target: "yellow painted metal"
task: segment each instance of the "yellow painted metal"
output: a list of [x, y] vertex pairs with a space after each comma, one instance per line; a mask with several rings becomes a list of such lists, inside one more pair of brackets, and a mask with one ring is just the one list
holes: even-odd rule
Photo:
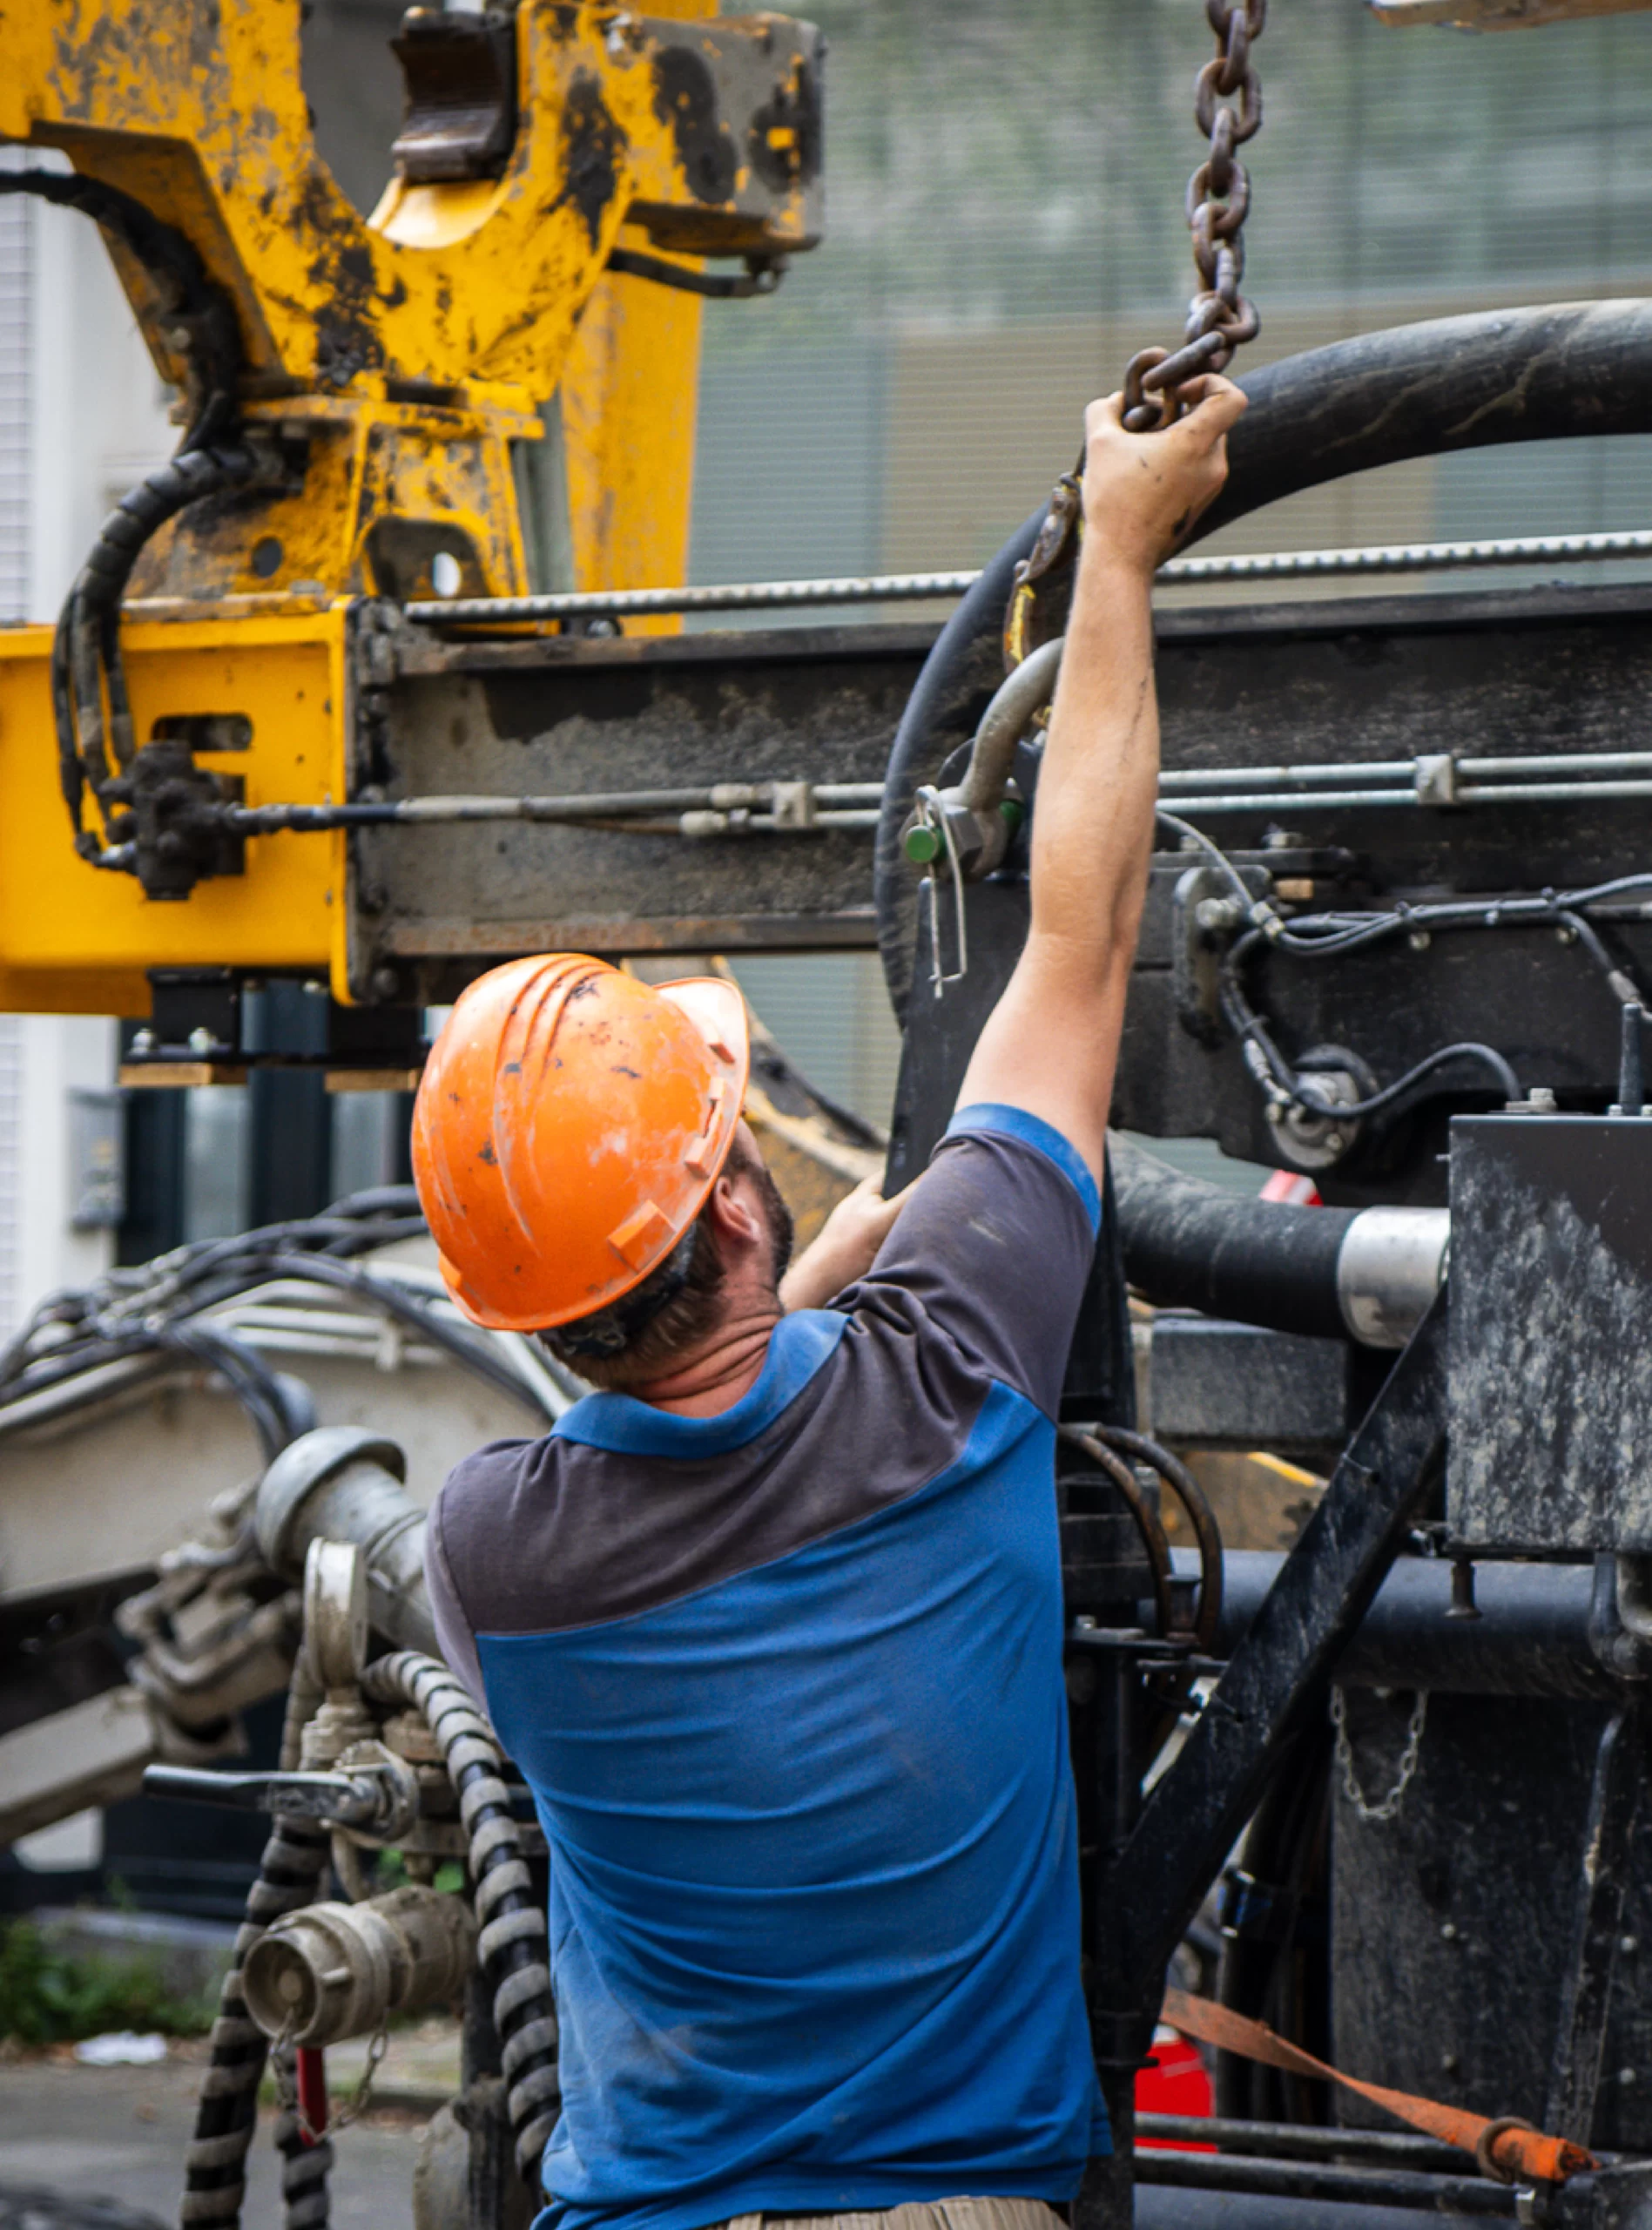
[[[562, 392], [576, 587], [581, 590], [673, 585], [687, 578], [702, 301], [696, 297], [614, 274], [599, 281], [575, 339]], [[681, 628], [680, 617], [671, 614], [650, 622], [627, 621], [628, 633], [674, 633]]]
[[[245, 422], [278, 433], [294, 462], [292, 483], [185, 512], [146, 547], [132, 580], [123, 635], [138, 740], [163, 713], [239, 712], [253, 720], [246, 754], [201, 754], [202, 763], [244, 777], [250, 803], [346, 795], [343, 599], [354, 594], [430, 595], [439, 551], [458, 559], [461, 593], [519, 593], [530, 586], [511, 447], [543, 438], [546, 399], [558, 397], [577, 586], [642, 586], [683, 578], [687, 558], [701, 301], [603, 269], [615, 242], [675, 256], [787, 253], [813, 244], [808, 178], [777, 190], [775, 161], [759, 181], [742, 141], [720, 201], [709, 199], [687, 108], [661, 98], [660, 55], [684, 40], [713, 70], [799, 73], [803, 64], [784, 17], [715, 18], [717, 0], [659, 0], [649, 17], [588, 0], [524, 0], [516, 14], [520, 129], [502, 177], [429, 186], [394, 179], [369, 221], [347, 204], [313, 145], [300, 71], [300, 0], [0, 0], [0, 139], [64, 151], [78, 172], [123, 190], [188, 237], [236, 310], [246, 361]], [[345, 999], [343, 838], [313, 835], [252, 840], [243, 875], [206, 880], [180, 905], [147, 902], [131, 878], [97, 871], [72, 855], [59, 794], [43, 632], [0, 635], [0, 1009], [145, 1012], [150, 967], [224, 965], [326, 970]], [[113, 240], [110, 249], [159, 372], [178, 381], [185, 366], [144, 269]], [[777, 125], [769, 147], [784, 171], [788, 132]]]
[[[330, 974], [336, 996], [344, 996], [344, 838], [335, 834], [249, 839], [245, 875], [206, 881], [182, 904], [147, 902], [134, 878], [91, 868], [70, 850], [45, 708], [49, 629], [0, 630], [0, 1010], [147, 1012], [146, 968], [226, 965]], [[345, 610], [342, 605], [303, 614], [128, 625], [125, 659], [138, 735], [145, 738], [163, 715], [243, 713], [253, 724], [249, 749], [199, 754], [202, 765], [245, 779], [246, 802], [321, 801], [343, 795], [346, 706]]]
[[[667, 0], [657, 17], [529, 0], [516, 13], [521, 128], [503, 177], [434, 185], [393, 180], [370, 223], [347, 204], [313, 145], [300, 73], [300, 0], [0, 0], [0, 138], [62, 148], [80, 172], [127, 192], [189, 236], [239, 313], [251, 399], [311, 446], [301, 490], [245, 503], [212, 534], [188, 517], [160, 537], [132, 584], [137, 598], [282, 591], [294, 585], [428, 595], [433, 540], [381, 559], [373, 530], [384, 519], [447, 527], [465, 593], [520, 593], [528, 587], [508, 443], [539, 436], [539, 409], [563, 382], [579, 324], [621, 229], [675, 253], [783, 253], [812, 244], [806, 193], [754, 181], [747, 154], [732, 168], [726, 200], [707, 201], [691, 136], [660, 98], [655, 60], [681, 22], [712, 17], [715, 0]], [[575, 469], [588, 475], [617, 457], [665, 510], [685, 517], [687, 482], [678, 418], [691, 404], [698, 307], [676, 297], [619, 320], [669, 337], [648, 401], [577, 452]], [[176, 380], [184, 368], [145, 274], [117, 243], [111, 250], [160, 373]], [[711, 63], [772, 44], [779, 18], [707, 22], [698, 38]], [[630, 344], [608, 341], [601, 388]], [[613, 517], [638, 512], [621, 490]], [[671, 386], [687, 363], [689, 392]]]
[[[334, 390], [369, 395], [384, 378], [459, 388], [471, 400], [529, 410], [555, 390], [580, 311], [628, 214], [663, 246], [691, 253], [779, 252], [808, 245], [803, 190], [755, 213], [749, 168], [740, 164], [725, 202], [705, 202], [686, 174], [673, 121], [656, 100], [656, 20], [609, 7], [529, 0], [516, 13], [522, 125], [506, 173], [496, 184], [392, 186], [372, 227], [347, 203], [313, 145], [299, 67], [300, 0], [8, 0], [0, 9], [0, 137], [64, 147], [78, 170], [123, 188], [190, 235], [238, 307], [255, 384], [272, 395]], [[706, 23], [708, 52], [754, 38], [753, 25]], [[163, 360], [170, 354], [152, 318], [145, 332]], [[713, 0], [684, 13], [711, 17]]]

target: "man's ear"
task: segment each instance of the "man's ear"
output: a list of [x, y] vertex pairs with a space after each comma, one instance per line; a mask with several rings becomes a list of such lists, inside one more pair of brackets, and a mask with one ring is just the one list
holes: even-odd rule
[[750, 1187], [725, 1171], [717, 1179], [703, 1214], [706, 1214], [719, 1241], [726, 1240], [737, 1247], [765, 1244], [767, 1233]]

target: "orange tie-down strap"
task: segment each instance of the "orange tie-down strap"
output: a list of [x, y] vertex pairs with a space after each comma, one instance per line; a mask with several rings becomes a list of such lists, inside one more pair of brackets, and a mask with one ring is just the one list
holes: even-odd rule
[[1328, 2079], [1369, 2099], [1413, 2127], [1473, 2155], [1483, 2173], [1505, 2183], [1558, 2182], [1599, 2165], [1590, 2152], [1568, 2140], [1541, 2133], [1527, 2124], [1510, 2118], [1493, 2119], [1350, 2077], [1283, 2039], [1264, 2024], [1213, 2002], [1173, 1989], [1166, 1992], [1162, 2019], [1174, 2028], [1222, 2049], [1292, 2073]]

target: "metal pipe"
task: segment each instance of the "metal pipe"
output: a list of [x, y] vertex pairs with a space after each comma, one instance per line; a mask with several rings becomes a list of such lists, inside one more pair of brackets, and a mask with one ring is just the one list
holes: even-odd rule
[[[592, 617], [620, 617], [925, 600], [963, 596], [981, 576], [974, 570], [861, 577], [828, 577], [759, 583], [555, 593], [523, 597], [415, 600], [404, 607], [407, 618], [421, 624], [520, 622]], [[1156, 576], [1163, 585], [1419, 572], [1517, 565], [1565, 560], [1610, 561], [1652, 558], [1652, 530], [1364, 546], [1169, 560]]]
[[1325, 2163], [1147, 2150], [1135, 2154], [1135, 2171], [1138, 2184], [1372, 2205], [1513, 2218], [1516, 2210], [1514, 2190], [1468, 2173], [1453, 2177], [1391, 2167], [1345, 2166]]
[[[1291, 766], [1161, 770], [1160, 788], [1164, 794], [1217, 787], [1231, 788], [1331, 782], [1392, 781], [1400, 787], [1414, 787], [1418, 780], [1418, 759], [1414, 757], [1381, 761], [1324, 761]], [[1566, 776], [1597, 773], [1652, 773], [1652, 752], [1619, 752], [1534, 754], [1527, 757], [1453, 758], [1457, 777]]]
[[1351, 1339], [1362, 1345], [1392, 1350], [1405, 1344], [1443, 1277], [1449, 1226], [1448, 1212], [1438, 1209], [1301, 1207], [1239, 1198], [1224, 1189], [1183, 1175], [1121, 1136], [1109, 1139], [1127, 1277], [1149, 1301], [1282, 1331]]
[[[1476, 1618], [1453, 1617], [1452, 1560], [1407, 1556], [1396, 1561], [1336, 1669], [1337, 1679], [1352, 1687], [1436, 1690], [1452, 1693], [1610, 1699], [1619, 1692], [1592, 1646], [1589, 1628], [1594, 1571], [1588, 1564], [1483, 1560], [1473, 1564]], [[1224, 1609], [1214, 1648], [1226, 1657], [1248, 1629], [1284, 1562], [1278, 1552], [1229, 1551], [1224, 1558]], [[1177, 1580], [1197, 1583], [1199, 1560], [1192, 1550], [1172, 1548], [1172, 1571]]]
[[1030, 720], [1052, 699], [1059, 672], [1064, 639], [1056, 637], [1039, 645], [1015, 667], [998, 688], [981, 719], [973, 742], [969, 762], [959, 787], [961, 801], [967, 809], [982, 815], [995, 814], [1013, 767], [1015, 747]]
[[1362, 1345], [1399, 1349], [1418, 1324], [1443, 1282], [1449, 1241], [1449, 1211], [1377, 1206], [1355, 1213], [1337, 1257], [1337, 1296], [1345, 1324]]
[[1134, 2230], [1420, 2230], [1421, 2224], [1440, 2219], [1432, 2207], [1424, 2212], [1386, 2204], [1316, 2202], [1300, 2198], [1148, 2184], [1139, 2186], [1134, 2193]]
[[287, 1578], [300, 1578], [313, 1539], [353, 1542], [367, 1566], [369, 1619], [376, 1631], [402, 1646], [435, 1656], [439, 1649], [423, 1576], [424, 1513], [404, 1489], [406, 1458], [397, 1443], [358, 1428], [334, 1426], [316, 1429], [294, 1440], [268, 1468], [257, 1490], [254, 1520], [260, 1551], [274, 1571]]
[[1213, 2146], [1220, 2151], [1262, 2154], [1274, 2158], [1336, 2159], [1359, 2154], [1419, 2168], [1462, 2171], [1467, 2158], [1460, 2150], [1417, 2132], [1375, 2130], [1145, 2112], [1137, 2117], [1137, 2140]]

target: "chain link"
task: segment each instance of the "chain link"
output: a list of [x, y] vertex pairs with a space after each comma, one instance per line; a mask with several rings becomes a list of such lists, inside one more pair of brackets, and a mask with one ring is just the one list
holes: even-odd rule
[[1243, 228], [1251, 199], [1251, 178], [1235, 151], [1253, 137], [1263, 122], [1261, 84], [1250, 57], [1265, 22], [1266, 0], [1206, 0], [1206, 14], [1217, 42], [1217, 54], [1198, 73], [1195, 90], [1194, 118], [1208, 143], [1208, 154], [1190, 179], [1185, 202], [1194, 260], [1202, 285], [1190, 303], [1183, 346], [1173, 353], [1159, 347], [1139, 351], [1125, 371], [1123, 423], [1132, 431], [1149, 431], [1174, 422], [1184, 409], [1183, 383], [1203, 373], [1225, 370], [1236, 349], [1259, 332], [1258, 314], [1240, 290], [1244, 268]]
[[270, 2047], [270, 2064], [279, 2108], [291, 2116], [307, 2145], [316, 2146], [360, 2118], [370, 2106], [373, 2082], [388, 2047], [388, 2028], [382, 2023], [368, 2042], [363, 2072], [353, 2094], [343, 2105], [330, 2112], [325, 2126], [318, 2130], [310, 2124], [299, 2097], [296, 2076], [296, 2048], [292, 2037], [297, 2017], [292, 2015]]
[[1361, 1821], [1384, 1824], [1396, 1818], [1407, 1789], [1417, 1771], [1427, 1712], [1428, 1691], [1418, 1691], [1408, 1723], [1406, 1740], [1391, 1787], [1380, 1800], [1369, 1800], [1359, 1784], [1352, 1743], [1346, 1726], [1345, 1691], [1333, 1686], [1331, 1697], [1331, 1717], [1336, 1732], [1334, 1754], [1345, 1793]]

